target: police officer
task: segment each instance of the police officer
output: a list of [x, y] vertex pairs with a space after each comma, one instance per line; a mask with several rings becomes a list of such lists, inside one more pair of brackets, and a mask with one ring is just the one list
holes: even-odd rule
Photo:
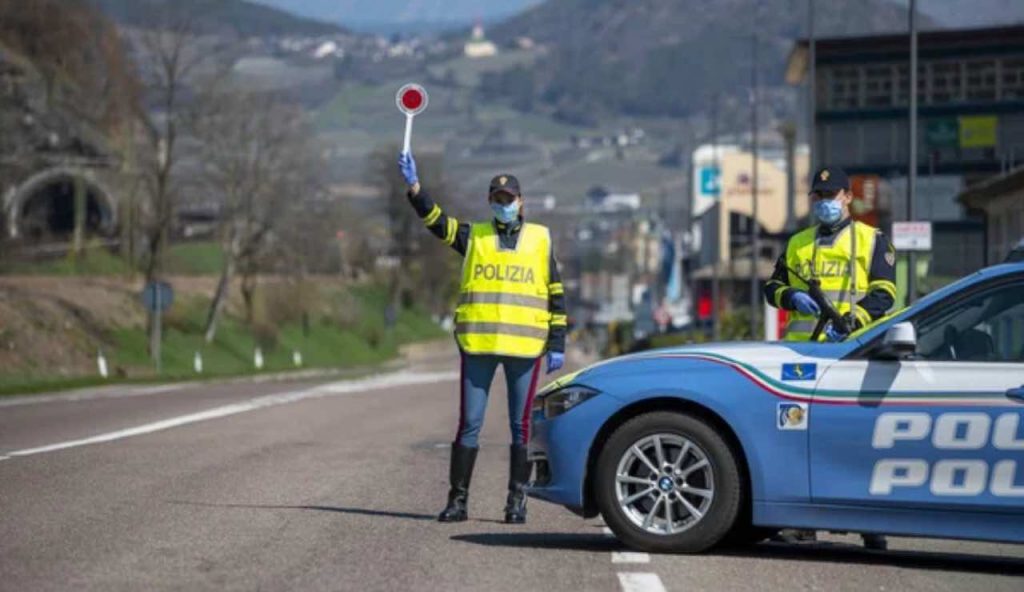
[[[882, 231], [864, 223], [855, 221], [850, 217], [851, 194], [849, 179], [843, 170], [836, 167], [825, 167], [815, 173], [810, 194], [813, 212], [818, 223], [795, 234], [789, 239], [785, 252], [778, 259], [772, 276], [765, 286], [764, 295], [768, 304], [790, 311], [784, 339], [794, 341], [809, 339], [821, 313], [818, 305], [808, 293], [807, 279], [818, 279], [822, 290], [832, 303], [839, 314], [844, 316], [851, 332], [883, 317], [895, 302], [895, 250]], [[829, 324], [824, 334], [830, 341], [840, 341], [847, 336], [840, 329]]]
[[414, 158], [408, 152], [399, 155], [399, 168], [409, 187], [409, 202], [430, 231], [464, 257], [459, 303], [456, 310], [455, 333], [461, 356], [460, 419], [450, 458], [448, 502], [438, 519], [442, 522], [466, 521], [468, 492], [491, 383], [498, 365], [503, 366], [508, 392], [508, 412], [512, 437], [505, 523], [524, 523], [526, 519], [526, 488], [531, 471], [527, 456], [532, 401], [536, 391], [542, 358], [546, 355], [548, 373], [563, 366], [566, 322], [563, 288], [547, 227], [524, 221], [519, 181], [512, 175], [496, 175], [489, 185], [488, 200], [494, 217], [489, 222], [465, 223], [445, 214], [420, 185]]
[[[818, 223], [798, 232], [789, 239], [785, 252], [777, 260], [774, 272], [764, 289], [764, 298], [773, 306], [791, 311], [784, 339], [792, 341], [809, 340], [821, 312], [818, 304], [808, 295], [806, 279], [819, 279], [822, 290], [845, 320], [850, 332], [863, 327], [885, 315], [895, 302], [895, 250], [884, 234], [872, 226], [853, 220], [850, 216], [851, 193], [849, 179], [841, 168], [825, 167], [815, 173], [810, 192], [813, 213]], [[870, 549], [884, 550], [887, 546], [885, 536], [876, 534], [862, 534], [864, 545]], [[785, 531], [781, 539], [787, 542], [816, 539], [813, 531]], [[847, 335], [830, 323], [825, 330], [825, 337], [831, 341], [842, 341]]]

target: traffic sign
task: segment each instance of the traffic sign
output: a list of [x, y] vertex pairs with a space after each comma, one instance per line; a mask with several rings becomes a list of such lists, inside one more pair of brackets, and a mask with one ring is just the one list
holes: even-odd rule
[[897, 250], [912, 251], [932, 251], [932, 226], [931, 222], [894, 222], [892, 228], [893, 245]]
[[406, 122], [403, 146], [403, 153], [409, 154], [411, 150], [411, 137], [413, 121], [414, 117], [425, 110], [429, 101], [427, 92], [423, 87], [417, 84], [411, 83], [401, 87], [396, 94], [396, 104], [399, 110], [406, 115]]
[[168, 283], [160, 281], [154, 281], [146, 285], [141, 294], [143, 304], [147, 310], [152, 313], [162, 313], [169, 309], [173, 302], [174, 296], [173, 290]]

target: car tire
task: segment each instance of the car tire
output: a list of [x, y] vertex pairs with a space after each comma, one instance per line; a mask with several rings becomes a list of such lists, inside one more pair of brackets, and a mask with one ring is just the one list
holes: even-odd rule
[[[594, 485], [596, 503], [604, 520], [618, 538], [630, 547], [649, 552], [670, 553], [698, 553], [706, 550], [723, 540], [736, 523], [743, 497], [743, 484], [736, 456], [729, 444], [701, 419], [678, 412], [653, 412], [632, 418], [614, 431], [598, 457]], [[684, 474], [696, 465], [700, 469], [670, 483], [665, 481], [680, 473], [670, 467], [681, 455]], [[656, 454], [655, 440], [662, 449], [663, 472], [656, 474], [651, 470], [658, 464]], [[652, 486], [656, 488], [649, 495], [630, 502]], [[641, 459], [636, 453], [637, 449], [654, 458]], [[685, 481], [694, 475], [698, 489]], [[678, 525], [678, 533], [675, 518], [688, 514]], [[701, 498], [688, 492], [701, 490]], [[701, 514], [688, 511], [686, 503]], [[649, 514], [656, 515], [647, 523]], [[677, 457], [672, 458], [673, 448]]]

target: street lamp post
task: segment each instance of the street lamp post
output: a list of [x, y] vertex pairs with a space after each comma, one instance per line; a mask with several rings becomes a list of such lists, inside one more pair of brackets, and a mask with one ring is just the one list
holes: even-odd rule
[[759, 216], [758, 190], [759, 188], [758, 163], [758, 37], [757, 28], [759, 24], [760, 0], [755, 0], [755, 6], [752, 33], [751, 103], [751, 114], [752, 136], [751, 140], [752, 170], [751, 181], [752, 211], [751, 236], [750, 307], [750, 333], [752, 338], [756, 338], [758, 334], [758, 311], [760, 303], [758, 268], [760, 245], [758, 224]]
[[[909, 134], [907, 196], [907, 221], [913, 221], [915, 217], [914, 204], [918, 163], [917, 162], [917, 53], [916, 0], [910, 0], [909, 5], [910, 60], [909, 73]], [[916, 255], [915, 251], [910, 251], [908, 259], [908, 273], [907, 292], [908, 302], [914, 302], [916, 294]]]
[[816, 152], [815, 148], [816, 142], [816, 123], [815, 119], [816, 103], [816, 46], [814, 24], [814, 0], [808, 0], [808, 45], [809, 49], [808, 56], [809, 63], [808, 86], [808, 135], [809, 157], [809, 167], [812, 172], [816, 170], [815, 165]]

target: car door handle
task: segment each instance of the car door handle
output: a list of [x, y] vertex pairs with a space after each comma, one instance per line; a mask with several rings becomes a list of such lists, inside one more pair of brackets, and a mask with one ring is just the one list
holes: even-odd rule
[[1012, 388], [1007, 390], [1005, 394], [1008, 398], [1015, 399], [1024, 402], [1024, 384], [1020, 387]]

